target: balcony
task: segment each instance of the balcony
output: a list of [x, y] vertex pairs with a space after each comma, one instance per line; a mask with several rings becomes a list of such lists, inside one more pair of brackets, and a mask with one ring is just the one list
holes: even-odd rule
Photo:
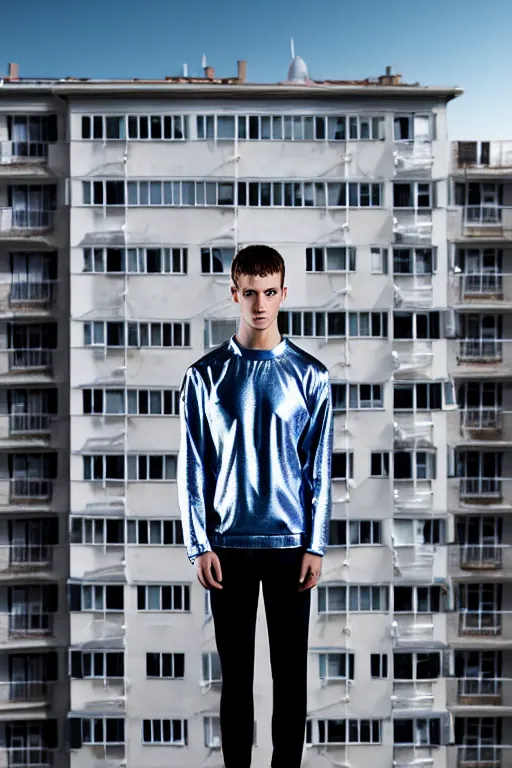
[[9, 371], [16, 372], [47, 371], [51, 370], [53, 359], [52, 350], [48, 349], [8, 349], [9, 357], [8, 363], [9, 367]]
[[[27, 604], [16, 606], [17, 610], [11, 612], [6, 614], [0, 614], [0, 643], [4, 643], [18, 639], [31, 639], [47, 637], [53, 635], [54, 625], [54, 612], [43, 611], [39, 605], [33, 605]], [[4, 616], [6, 620], [4, 623]]]
[[9, 239], [13, 237], [20, 237], [47, 233], [53, 229], [55, 212], [51, 210], [41, 210], [19, 209], [0, 207], [0, 239], [4, 238]]
[[11, 502], [41, 501], [48, 501], [52, 499], [53, 484], [53, 480], [49, 479], [45, 479], [25, 477], [11, 478], [9, 486]]
[[[503, 340], [497, 339], [490, 339], [475, 338], [461, 340], [457, 342], [457, 356], [458, 362], [467, 363], [483, 363], [488, 364], [501, 363], [503, 359]], [[507, 339], [504, 342], [511, 341]]]
[[482, 743], [472, 745], [462, 745], [455, 747], [449, 748], [452, 759], [448, 762], [449, 768], [510, 768], [512, 765], [512, 746], [506, 745], [494, 745]]
[[512, 546], [508, 545], [494, 544], [462, 544], [450, 547], [450, 563], [462, 570], [481, 571], [492, 571], [512, 568]]
[[52, 416], [47, 413], [38, 413], [11, 411], [9, 414], [9, 436], [15, 436], [49, 434], [51, 425]]
[[10, 305], [14, 307], [19, 306], [37, 307], [42, 306], [46, 306], [53, 303], [56, 285], [55, 281], [47, 280], [12, 280], [9, 298]]
[[459, 613], [459, 618], [458, 627], [459, 635], [465, 635], [485, 637], [486, 636], [501, 636], [503, 627], [503, 612], [498, 610], [482, 610], [480, 611], [463, 609]]
[[478, 676], [460, 678], [453, 680], [448, 680], [447, 700], [453, 704], [463, 707], [512, 707], [512, 679], [492, 678], [484, 677], [482, 674]]
[[39, 571], [49, 571], [52, 567], [55, 545], [37, 544], [13, 543], [8, 545], [0, 545], [0, 577], [22, 575], [30, 573], [32, 576]]
[[461, 429], [468, 439], [481, 440], [498, 440], [502, 438], [503, 434], [503, 412], [501, 407], [491, 407], [487, 408], [470, 408], [460, 411], [461, 421]]
[[0, 682], [0, 711], [7, 709], [16, 708], [16, 710], [49, 705], [54, 682], [19, 680], [11, 680], [6, 682]]
[[452, 275], [451, 280], [453, 287], [451, 294], [454, 304], [465, 308], [487, 308], [504, 310], [512, 300], [512, 273], [486, 271], [465, 273], [457, 272]]
[[479, 477], [460, 478], [460, 500], [469, 503], [492, 503], [501, 502], [503, 497], [502, 490], [502, 478], [496, 477]]
[[0, 141], [0, 166], [41, 163], [46, 163], [48, 158], [48, 152], [49, 142], [41, 141]]
[[53, 768], [54, 764], [54, 750], [43, 747], [27, 746], [22, 745], [14, 747], [0, 747], [0, 766], [3, 768]]

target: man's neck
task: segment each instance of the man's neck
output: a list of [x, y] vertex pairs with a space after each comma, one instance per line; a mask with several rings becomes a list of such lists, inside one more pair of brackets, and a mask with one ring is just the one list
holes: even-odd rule
[[235, 336], [236, 340], [246, 349], [253, 349], [270, 350], [276, 347], [282, 341], [282, 337], [276, 322], [269, 328], [264, 331], [256, 331], [246, 326], [241, 326]]

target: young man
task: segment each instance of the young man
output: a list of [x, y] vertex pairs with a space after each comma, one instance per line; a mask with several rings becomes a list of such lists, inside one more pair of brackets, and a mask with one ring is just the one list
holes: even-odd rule
[[181, 441], [178, 463], [178, 491], [187, 555], [196, 565], [198, 579], [205, 589], [211, 590], [211, 605], [222, 676], [220, 715], [222, 751], [226, 768], [250, 768], [254, 719], [253, 684], [256, 616], [261, 581], [267, 620], [273, 681], [272, 768], [299, 768], [303, 752], [307, 706], [307, 657], [311, 589], [317, 584], [328, 535], [331, 504], [332, 400], [327, 367], [279, 333], [277, 317], [286, 295], [284, 261], [276, 249], [257, 244], [242, 249], [231, 264], [232, 298], [241, 307], [238, 333], [187, 368], [180, 391]]

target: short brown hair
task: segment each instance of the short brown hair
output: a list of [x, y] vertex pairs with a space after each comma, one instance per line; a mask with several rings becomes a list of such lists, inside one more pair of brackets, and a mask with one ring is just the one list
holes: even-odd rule
[[267, 245], [256, 244], [243, 247], [236, 255], [231, 266], [231, 278], [238, 291], [239, 285], [238, 280], [242, 274], [248, 275], [265, 277], [270, 274], [280, 273], [281, 277], [281, 289], [284, 285], [285, 275], [285, 263], [280, 253], [275, 249]]

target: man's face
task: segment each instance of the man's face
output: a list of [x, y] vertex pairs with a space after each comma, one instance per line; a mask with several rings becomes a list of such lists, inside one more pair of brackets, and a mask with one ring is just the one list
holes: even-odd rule
[[240, 304], [241, 318], [250, 327], [257, 330], [267, 330], [276, 319], [282, 302], [286, 296], [287, 288], [281, 289], [281, 277], [279, 273], [266, 275], [266, 277], [246, 275], [242, 274], [239, 278], [239, 290], [232, 286], [232, 296], [234, 301]]

